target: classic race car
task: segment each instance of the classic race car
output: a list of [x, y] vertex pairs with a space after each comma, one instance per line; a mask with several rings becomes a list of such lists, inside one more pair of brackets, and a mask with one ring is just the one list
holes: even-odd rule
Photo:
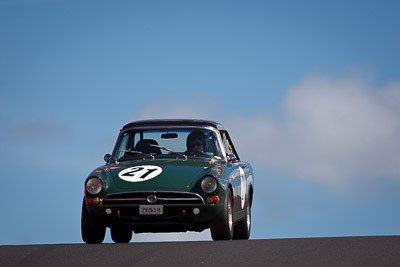
[[212, 240], [249, 239], [251, 224], [251, 209], [253, 197], [253, 169], [248, 162], [241, 161], [228, 133], [221, 124], [212, 121], [194, 120], [147, 120], [133, 122], [125, 125], [121, 130], [112, 154], [106, 154], [104, 158], [106, 164], [92, 171], [85, 182], [85, 186], [81, 220], [81, 232], [83, 241], [87, 243], [102, 243], [105, 237], [106, 227], [110, 227], [112, 240], [117, 243], [127, 243], [132, 239], [132, 233], [202, 231], [210, 227]]

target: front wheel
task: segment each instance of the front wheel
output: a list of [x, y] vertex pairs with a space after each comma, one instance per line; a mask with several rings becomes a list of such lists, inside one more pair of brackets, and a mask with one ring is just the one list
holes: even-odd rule
[[249, 201], [246, 208], [246, 215], [244, 219], [240, 221], [236, 226], [235, 224], [233, 239], [249, 239], [250, 235], [251, 225], [251, 204]]
[[112, 240], [116, 243], [129, 243], [132, 238], [132, 229], [124, 227], [112, 227], [111, 230], [111, 234]]
[[230, 190], [231, 189], [228, 189], [226, 198], [225, 199], [224, 207], [222, 212], [220, 216], [212, 223], [210, 228], [211, 232], [212, 239], [215, 240], [228, 240], [232, 239], [233, 235], [233, 215], [232, 198], [232, 194]]
[[102, 243], [104, 239], [106, 230], [106, 227], [102, 225], [98, 224], [88, 211], [87, 208], [85, 201], [83, 201], [82, 209], [81, 224], [81, 235], [84, 242], [90, 244], [98, 243]]

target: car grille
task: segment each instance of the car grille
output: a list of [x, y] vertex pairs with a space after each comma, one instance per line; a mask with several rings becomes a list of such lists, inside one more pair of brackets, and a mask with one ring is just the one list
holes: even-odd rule
[[102, 200], [101, 205], [116, 205], [149, 204], [204, 204], [203, 198], [199, 195], [194, 193], [176, 192], [129, 192], [127, 193], [122, 193], [112, 194], [108, 195]]

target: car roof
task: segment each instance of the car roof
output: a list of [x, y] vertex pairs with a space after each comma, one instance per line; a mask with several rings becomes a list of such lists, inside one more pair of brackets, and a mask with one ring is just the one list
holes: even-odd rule
[[210, 126], [218, 129], [219, 130], [223, 130], [224, 128], [222, 124], [212, 121], [205, 120], [189, 119], [156, 119], [152, 120], [142, 120], [131, 122], [123, 126], [122, 130], [139, 127], [158, 126]]

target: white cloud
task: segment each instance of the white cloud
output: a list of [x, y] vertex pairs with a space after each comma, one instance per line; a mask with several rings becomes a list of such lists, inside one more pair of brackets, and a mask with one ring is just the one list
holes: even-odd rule
[[320, 76], [313, 76], [305, 79], [297, 85], [290, 88], [282, 104], [279, 117], [264, 111], [248, 116], [242, 115], [234, 110], [227, 110], [221, 107], [215, 99], [201, 99], [196, 102], [167, 99], [156, 101], [145, 106], [134, 118], [196, 118], [220, 121], [229, 130], [242, 158], [260, 166], [301, 178], [306, 179], [338, 189], [355, 186], [367, 181], [383, 179], [400, 179], [400, 104], [400, 83], [395, 83], [383, 88], [373, 88], [360, 77], [331, 78]]
[[383, 88], [379, 90], [374, 90], [368, 87], [362, 80], [355, 78], [346, 78], [334, 80], [323, 77], [310, 77], [291, 89], [285, 100], [284, 107], [285, 120], [275, 127], [279, 127], [278, 134], [269, 145], [282, 150], [278, 157], [269, 153], [269, 159], [275, 166], [286, 167], [294, 172], [317, 181], [332, 185], [347, 185], [354, 180], [393, 177], [400, 178], [400, 143], [397, 137], [400, 133], [399, 117], [400, 113], [388, 100], [395, 100], [387, 96], [400, 91], [400, 87]]

